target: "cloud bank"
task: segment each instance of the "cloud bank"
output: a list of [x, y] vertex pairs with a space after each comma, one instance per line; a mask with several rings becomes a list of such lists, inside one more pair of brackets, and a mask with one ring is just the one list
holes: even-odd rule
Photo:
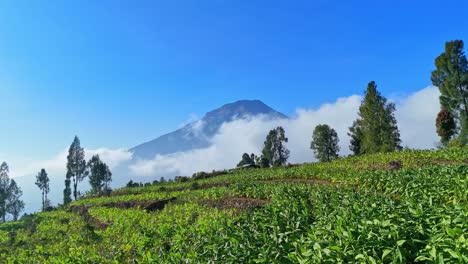
[[[13, 178], [17, 177], [30, 175], [37, 174], [42, 167], [51, 175], [58, 175], [65, 176], [68, 151], [68, 149], [64, 149], [64, 150], [52, 158], [47, 160], [27, 161], [22, 161], [21, 164], [19, 162], [12, 164], [11, 169], [11, 175]], [[98, 149], [85, 149], [85, 157], [88, 161], [93, 155], [99, 155], [102, 160], [108, 164], [111, 169], [114, 168], [123, 162], [130, 160], [133, 155], [124, 149], [116, 149], [100, 148]]]
[[[334, 102], [325, 104], [316, 109], [297, 109], [294, 116], [287, 120], [270, 120], [262, 116], [245, 119], [239, 119], [222, 125], [219, 131], [211, 140], [211, 147], [166, 155], [157, 155], [153, 160], [132, 160], [132, 154], [124, 149], [114, 149], [102, 148], [85, 150], [87, 160], [97, 153], [109, 165], [111, 169], [119, 167], [119, 171], [125, 171], [126, 176], [144, 177], [148, 176], [157, 177], [172, 177], [178, 175], [190, 175], [198, 171], [209, 171], [235, 167], [243, 152], [260, 154], [265, 137], [269, 130], [277, 126], [283, 126], [289, 139], [287, 146], [291, 150], [290, 163], [300, 163], [314, 161], [313, 155], [309, 147], [313, 128], [319, 124], [328, 124], [336, 130], [340, 139], [340, 155], [344, 156], [350, 154], [348, 128], [357, 117], [358, 108], [363, 97], [356, 95], [340, 98]], [[397, 119], [403, 146], [421, 149], [434, 148], [439, 140], [434, 127], [435, 117], [440, 108], [438, 98], [440, 94], [436, 87], [430, 86], [421, 90], [402, 98], [392, 99], [396, 104], [397, 109], [395, 113]], [[40, 168], [44, 168], [52, 175], [65, 175], [67, 150], [65, 149], [50, 160], [21, 162], [26, 166], [12, 166], [12, 177], [36, 174]], [[203, 126], [200, 121], [195, 128]]]

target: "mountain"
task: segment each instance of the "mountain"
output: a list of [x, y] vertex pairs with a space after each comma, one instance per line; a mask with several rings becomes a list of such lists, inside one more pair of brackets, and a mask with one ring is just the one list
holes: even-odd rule
[[243, 100], [227, 104], [206, 114], [201, 120], [191, 123], [173, 132], [161, 136], [155, 139], [132, 148], [129, 151], [133, 153], [134, 158], [139, 159], [152, 159], [158, 154], [163, 155], [208, 147], [212, 138], [219, 130], [223, 123], [230, 122], [237, 119], [247, 118], [262, 115], [268, 119], [280, 119], [287, 118], [287, 116], [271, 108], [259, 100]]

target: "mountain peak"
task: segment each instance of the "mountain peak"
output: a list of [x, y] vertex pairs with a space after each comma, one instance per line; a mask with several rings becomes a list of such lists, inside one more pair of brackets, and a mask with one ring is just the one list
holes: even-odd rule
[[210, 146], [212, 138], [216, 135], [223, 124], [238, 119], [257, 116], [261, 115], [269, 119], [285, 119], [287, 116], [271, 108], [259, 100], [240, 100], [232, 103], [226, 104], [221, 107], [206, 113], [204, 117], [199, 121], [191, 123], [180, 129], [147, 142], [130, 149], [136, 158], [148, 159], [152, 159], [158, 154], [168, 154], [196, 149], [205, 148]]
[[268, 115], [275, 118], [288, 118], [283, 113], [278, 112], [265, 104], [259, 100], [240, 100], [235, 102], [226, 104], [219, 108], [209, 112], [204, 116], [203, 120], [210, 119], [217, 119], [225, 121], [223, 122], [231, 121], [237, 118], [241, 118], [245, 116], [253, 116], [262, 114], [264, 115]]

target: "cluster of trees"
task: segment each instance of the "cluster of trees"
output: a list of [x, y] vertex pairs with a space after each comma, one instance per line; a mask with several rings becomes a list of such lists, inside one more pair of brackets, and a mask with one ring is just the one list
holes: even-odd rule
[[112, 180], [112, 174], [108, 166], [100, 159], [99, 155], [95, 155], [86, 163], [84, 150], [81, 146], [79, 138], [76, 135], [73, 141], [69, 148], [67, 159], [67, 170], [65, 182], [65, 188], [63, 192], [64, 196], [64, 200], [63, 201], [64, 205], [69, 204], [72, 200], [72, 190], [75, 201], [79, 197], [78, 184], [84, 180], [85, 178], [89, 176], [89, 181], [91, 188], [91, 193], [96, 194], [103, 194], [111, 192], [110, 183]]
[[[402, 149], [401, 144], [400, 135], [394, 114], [395, 108], [395, 104], [387, 102], [387, 99], [380, 94], [374, 81], [371, 81], [368, 85], [365, 95], [358, 112], [358, 117], [349, 129], [349, 134], [351, 138], [350, 150], [356, 155], [384, 152], [397, 151]], [[262, 155], [258, 157], [254, 154], [250, 154], [244, 153], [241, 160], [236, 167], [273, 167], [285, 165], [289, 156], [289, 151], [285, 146], [288, 140], [282, 127], [278, 127], [270, 131], [264, 143], [264, 147], [262, 151]], [[338, 152], [340, 151], [338, 134], [335, 130], [326, 124], [319, 124], [314, 129], [310, 146], [315, 156], [319, 161], [328, 162], [333, 160], [339, 157]]]
[[264, 146], [262, 152], [260, 156], [258, 156], [253, 153], [249, 155], [248, 153], [243, 153], [241, 161], [237, 165], [237, 167], [252, 167], [261, 168], [274, 167], [286, 165], [290, 152], [285, 145], [288, 141], [288, 139], [285, 135], [285, 130], [280, 126], [276, 128], [271, 130], [270, 130], [264, 142]]
[[454, 40], [445, 43], [445, 51], [435, 59], [435, 65], [436, 69], [432, 72], [431, 79], [433, 84], [439, 88], [441, 94], [439, 98], [441, 109], [436, 118], [436, 124], [437, 132], [440, 137], [443, 146], [461, 146], [468, 145], [468, 62], [464, 52], [464, 44], [462, 40]]
[[[444, 52], [434, 60], [436, 68], [432, 73], [431, 78], [433, 84], [439, 88], [441, 94], [440, 99], [441, 109], [436, 118], [436, 130], [443, 146], [463, 146], [468, 145], [468, 61], [464, 52], [464, 43], [460, 40], [446, 42]], [[375, 81], [370, 81], [367, 87], [364, 98], [359, 108], [358, 117], [349, 129], [348, 135], [351, 137], [350, 148], [354, 155], [369, 154], [373, 153], [398, 151], [402, 149], [400, 135], [395, 116], [395, 105], [382, 96], [378, 90]], [[260, 157], [253, 154], [244, 153], [237, 167], [267, 167], [284, 165], [289, 157], [289, 152], [283, 143], [288, 141], [284, 134], [283, 128], [279, 127], [270, 131], [264, 144], [264, 148]], [[339, 139], [335, 130], [325, 124], [320, 124], [314, 129], [310, 146], [316, 158], [323, 162], [331, 161], [339, 157]]]
[[[368, 154], [380, 152], [387, 152], [402, 150], [401, 144], [400, 135], [394, 114], [395, 106], [393, 103], [389, 103], [386, 98], [382, 96], [378, 90], [375, 82], [371, 81], [368, 85], [364, 97], [359, 108], [358, 117], [349, 129], [348, 135], [351, 137], [350, 148], [354, 155]], [[338, 145], [339, 141], [338, 135], [334, 129], [325, 124], [316, 126], [313, 133], [311, 147], [317, 159], [322, 162], [331, 161], [339, 157], [338, 153], [340, 149]]]
[[24, 202], [20, 199], [23, 193], [20, 188], [17, 184], [15, 180], [9, 177], [9, 168], [7, 163], [3, 162], [0, 166], [0, 222], [6, 222], [8, 213], [10, 214], [15, 222], [21, 213], [24, 209]]

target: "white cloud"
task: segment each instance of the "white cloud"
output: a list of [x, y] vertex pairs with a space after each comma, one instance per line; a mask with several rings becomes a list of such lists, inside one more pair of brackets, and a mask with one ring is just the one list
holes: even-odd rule
[[[214, 169], [222, 169], [234, 167], [244, 152], [260, 154], [265, 137], [269, 130], [277, 126], [283, 126], [289, 139], [288, 146], [291, 152], [290, 161], [294, 163], [311, 162], [314, 158], [309, 146], [313, 129], [317, 124], [328, 124], [336, 130], [340, 139], [341, 155], [350, 154], [348, 128], [357, 117], [357, 113], [362, 97], [357, 95], [353, 95], [345, 98], [340, 98], [333, 103], [324, 104], [317, 109], [298, 109], [293, 119], [272, 121], [262, 118], [243, 119], [224, 124], [217, 135], [212, 140], [212, 145], [208, 148], [167, 155], [158, 155], [152, 160], [141, 160], [130, 166], [131, 173], [140, 176], [160, 176], [189, 175], [198, 171], [210, 171]], [[438, 98], [439, 94], [438, 89], [434, 87], [428, 87], [397, 101], [397, 110], [395, 114], [397, 119], [403, 145], [415, 148], [433, 148], [438, 140], [433, 123], [439, 108]]]
[[397, 105], [396, 116], [400, 130], [403, 146], [408, 146], [412, 148], [434, 148], [439, 140], [439, 138], [436, 133], [435, 122], [437, 114], [440, 110], [439, 98], [440, 94], [438, 87], [430, 86], [426, 88], [414, 93], [399, 101]]
[[[43, 168], [47, 171], [49, 175], [58, 175], [62, 176], [65, 175], [67, 158], [68, 153], [68, 149], [65, 149], [54, 157], [50, 159], [46, 160], [39, 160], [35, 161], [31, 160], [27, 161], [21, 161], [13, 162], [10, 167], [12, 177], [17, 177], [22, 176], [33, 175], [39, 172], [39, 170]], [[123, 149], [114, 149], [100, 148], [98, 149], [85, 149], [85, 158], [88, 159], [93, 155], [98, 154], [104, 162], [108, 164], [111, 169], [123, 162], [130, 160], [133, 155], [127, 151]]]

